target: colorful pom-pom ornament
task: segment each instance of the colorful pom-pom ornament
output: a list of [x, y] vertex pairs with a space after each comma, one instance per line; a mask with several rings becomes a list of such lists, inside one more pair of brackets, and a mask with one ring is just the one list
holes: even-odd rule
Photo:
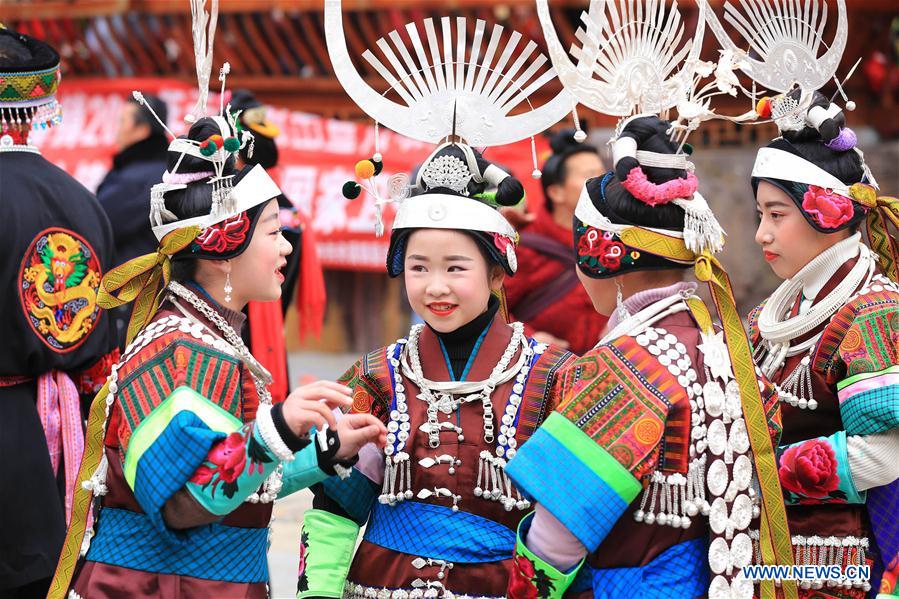
[[347, 181], [342, 188], [342, 193], [345, 198], [351, 200], [356, 199], [361, 194], [362, 188], [357, 182], [353, 181]]
[[383, 168], [383, 163], [378, 154], [374, 155], [371, 160], [371, 161], [374, 166], [374, 176], [378, 175], [382, 172]]
[[222, 136], [217, 134], [214, 134], [208, 138], [208, 140], [216, 144], [219, 148], [223, 147], [224, 141]]
[[203, 156], [211, 156], [217, 152], [218, 147], [210, 138], [200, 144], [199, 148], [200, 152]]
[[224, 140], [224, 149], [230, 153], [237, 152], [240, 148], [240, 141], [235, 137], [230, 137]]
[[756, 106], [756, 111], [760, 118], [766, 119], [771, 117], [772, 111], [772, 105], [771, 98], [767, 97], [762, 97], [758, 102]]
[[358, 179], [369, 179], [375, 175], [376, 166], [370, 159], [365, 159], [357, 162], [355, 166], [355, 174]]

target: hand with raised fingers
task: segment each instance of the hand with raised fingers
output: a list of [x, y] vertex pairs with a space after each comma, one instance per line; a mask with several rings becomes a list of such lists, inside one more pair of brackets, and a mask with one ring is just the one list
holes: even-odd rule
[[387, 428], [378, 418], [368, 414], [344, 414], [337, 422], [337, 431], [340, 442], [340, 446], [336, 456], [336, 460], [347, 460], [356, 455], [362, 447], [368, 443], [375, 443], [380, 449], [386, 445]]
[[341, 409], [352, 405], [352, 392], [349, 387], [330, 381], [322, 380], [301, 386], [292, 391], [285, 401], [283, 408], [283, 414], [288, 425], [296, 436], [305, 436], [313, 426], [320, 430], [326, 425], [332, 428], [336, 427], [337, 423], [332, 410], [336, 408]]

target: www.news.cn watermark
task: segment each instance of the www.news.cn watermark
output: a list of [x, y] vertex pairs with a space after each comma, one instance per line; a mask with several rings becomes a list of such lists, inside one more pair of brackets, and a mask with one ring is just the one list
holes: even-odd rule
[[850, 565], [844, 567], [837, 565], [826, 566], [814, 565], [753, 565], [742, 568], [742, 574], [746, 579], [758, 582], [763, 580], [809, 582], [830, 581], [845, 583], [850, 583], [854, 586], [861, 586], [869, 582], [871, 577], [870, 566]]

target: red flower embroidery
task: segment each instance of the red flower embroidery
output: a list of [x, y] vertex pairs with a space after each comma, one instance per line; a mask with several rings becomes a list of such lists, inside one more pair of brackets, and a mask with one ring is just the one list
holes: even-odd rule
[[189, 481], [202, 486], [209, 483], [212, 479], [216, 470], [204, 465], [199, 467], [190, 480]]
[[605, 249], [609, 242], [604, 239], [602, 233], [597, 229], [593, 227], [588, 227], [584, 233], [579, 239], [577, 251], [579, 256], [599, 257], [605, 253]]
[[245, 242], [250, 225], [250, 221], [245, 212], [206, 228], [200, 234], [196, 239], [197, 245], [205, 251], [213, 253], [221, 253], [231, 251], [235, 249]]
[[835, 453], [828, 442], [818, 439], [814, 439], [788, 448], [781, 457], [779, 468], [779, 477], [784, 488], [788, 491], [809, 497], [824, 497], [837, 490], [840, 479], [837, 473], [837, 462]]
[[226, 496], [232, 497], [237, 489], [236, 481], [243, 471], [247, 461], [247, 453], [246, 448], [247, 442], [246, 433], [234, 432], [221, 441], [215, 444], [206, 457], [205, 461], [213, 466], [201, 465], [196, 471], [189, 481], [204, 487], [211, 483], [213, 487], [212, 492], [213, 494], [220, 483], [224, 483], [222, 487]]
[[309, 591], [308, 578], [306, 571], [308, 551], [308, 534], [304, 531], [301, 535], [301, 539], [299, 557], [298, 582], [297, 592], [305, 591]]
[[827, 191], [827, 190], [811, 184], [803, 196], [802, 207], [822, 228], [834, 229], [847, 222], [852, 218], [854, 211], [851, 199]]
[[530, 560], [523, 556], [516, 556], [514, 562], [513, 571], [509, 583], [507, 593], [508, 599], [539, 599], [538, 591], [533, 581], [535, 574], [534, 564]]
[[625, 247], [621, 242], [607, 242], [604, 249], [604, 253], [599, 258], [600, 263], [606, 268], [610, 270], [617, 270], [621, 265], [621, 260], [624, 255]]
[[246, 461], [246, 440], [242, 434], [238, 432], [234, 432], [229, 435], [223, 441], [215, 445], [207, 457], [208, 461], [216, 465], [218, 474], [223, 481], [229, 483], [234, 481], [243, 471]]

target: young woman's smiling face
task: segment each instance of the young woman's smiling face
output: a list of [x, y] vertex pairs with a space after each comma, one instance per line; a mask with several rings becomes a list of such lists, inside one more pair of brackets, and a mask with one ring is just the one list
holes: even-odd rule
[[270, 200], [262, 210], [247, 249], [241, 254], [231, 260], [231, 278], [234, 298], [240, 302], [257, 301], [274, 301], [281, 297], [281, 285], [285, 279], [282, 272], [292, 248], [282, 235], [278, 204], [276, 200]]
[[404, 274], [407, 296], [413, 310], [438, 332], [450, 332], [468, 323], [486, 310], [491, 292], [501, 288], [505, 272], [497, 265], [488, 264], [476, 241], [469, 234], [456, 230], [432, 229], [418, 229], [411, 234], [407, 242], [404, 261]]
[[833, 233], [822, 233], [814, 229], [805, 219], [799, 208], [783, 190], [765, 181], [760, 181], [756, 195], [759, 224], [755, 237], [756, 242], [761, 245], [765, 259], [777, 276], [783, 279], [790, 279], [804, 266], [826, 249], [849, 236], [849, 230]]

